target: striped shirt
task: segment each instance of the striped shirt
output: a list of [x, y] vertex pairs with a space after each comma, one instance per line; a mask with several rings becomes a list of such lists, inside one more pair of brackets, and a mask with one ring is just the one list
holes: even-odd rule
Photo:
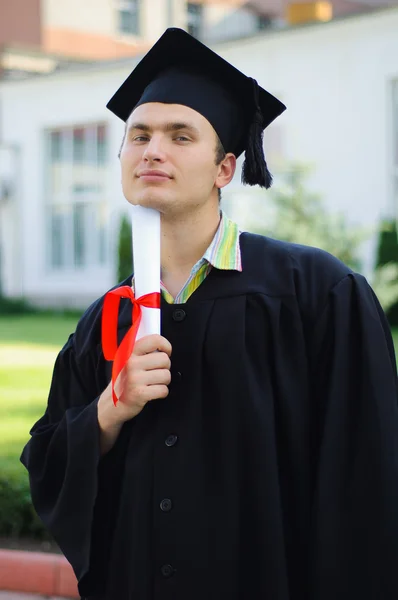
[[210, 245], [203, 256], [193, 267], [188, 279], [175, 298], [170, 294], [162, 282], [160, 285], [162, 294], [167, 303], [172, 304], [177, 304], [185, 303], [188, 299], [199, 287], [213, 268], [224, 270], [231, 270], [242, 271], [241, 252], [239, 238], [240, 232], [237, 224], [232, 221], [222, 212], [219, 226], [215, 235]]

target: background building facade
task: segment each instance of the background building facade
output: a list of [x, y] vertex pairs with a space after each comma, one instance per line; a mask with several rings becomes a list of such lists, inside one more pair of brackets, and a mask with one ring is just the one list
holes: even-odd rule
[[[84, 306], [116, 283], [116, 243], [121, 214], [129, 208], [121, 192], [118, 153], [123, 134], [123, 123], [106, 110], [105, 104], [138, 61], [136, 57], [86, 65], [67, 66], [52, 74], [28, 77], [22, 80], [4, 80], [0, 86], [0, 221], [1, 277], [3, 292], [9, 296], [23, 296], [41, 305]], [[398, 216], [398, 7], [348, 18], [271, 32], [213, 45], [214, 49], [243, 71], [248, 73], [288, 105], [288, 109], [265, 133], [265, 147], [268, 161], [278, 183], [278, 174], [293, 164], [300, 163], [314, 167], [309, 186], [319, 193], [331, 212], [343, 212], [350, 221], [374, 229], [383, 217]], [[239, 172], [234, 180], [223, 192], [223, 203], [227, 211], [244, 228], [256, 213], [259, 199], [266, 204], [268, 192], [242, 187]], [[372, 268], [374, 244], [364, 249], [364, 272]]]

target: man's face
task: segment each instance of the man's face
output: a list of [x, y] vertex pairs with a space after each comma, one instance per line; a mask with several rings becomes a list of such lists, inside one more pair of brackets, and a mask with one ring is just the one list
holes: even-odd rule
[[197, 112], [183, 105], [156, 103], [147, 103], [136, 108], [127, 121], [125, 139], [120, 154], [123, 193], [130, 204], [154, 208], [165, 214], [189, 213], [218, 198], [217, 187], [223, 187], [232, 178], [235, 167], [235, 157], [229, 158], [231, 174], [221, 165], [215, 165], [216, 134], [209, 122]]

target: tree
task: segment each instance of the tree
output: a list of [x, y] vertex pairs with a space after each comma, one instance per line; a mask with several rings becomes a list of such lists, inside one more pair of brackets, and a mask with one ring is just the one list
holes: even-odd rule
[[377, 270], [385, 272], [389, 279], [390, 283], [390, 297], [388, 298], [387, 315], [391, 325], [398, 326], [398, 236], [397, 222], [394, 220], [387, 220], [382, 222], [380, 227], [377, 254]]
[[120, 223], [118, 243], [118, 259], [117, 272], [118, 282], [121, 282], [131, 275], [133, 271], [133, 261], [132, 238], [132, 229], [131, 222], [126, 215], [123, 215]]
[[[311, 169], [296, 163], [280, 177], [281, 182], [268, 195], [265, 204], [262, 190], [256, 204], [255, 218], [249, 219], [248, 228], [252, 231], [265, 235], [287, 241], [321, 248], [335, 256], [356, 272], [361, 270], [361, 245], [369, 238], [373, 231], [366, 228], [348, 223], [344, 215], [330, 213], [324, 205], [319, 195], [308, 190], [305, 184]], [[377, 264], [371, 283], [383, 307], [387, 312], [398, 299], [398, 266], [390, 262], [386, 264]]]

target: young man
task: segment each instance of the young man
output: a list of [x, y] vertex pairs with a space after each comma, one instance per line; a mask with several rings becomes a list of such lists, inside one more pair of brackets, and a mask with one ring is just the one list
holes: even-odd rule
[[[244, 182], [269, 187], [271, 180], [262, 151], [261, 132], [286, 107], [192, 37], [179, 30], [168, 30], [132, 73], [107, 106], [127, 123], [120, 159], [123, 190], [128, 202], [160, 210], [162, 227], [162, 335], [139, 339], [123, 373], [123, 390], [115, 407], [112, 401], [111, 364], [105, 361], [101, 348], [102, 297], [88, 309], [57, 359], [46, 413], [35, 426], [21, 459], [29, 470], [34, 506], [76, 571], [82, 597], [98, 600], [354, 600], [395, 600], [398, 592], [398, 392], [394, 351], [387, 321], [367, 281], [325, 252], [243, 233], [219, 211], [218, 193], [234, 176], [237, 156], [245, 151]], [[119, 342], [131, 325], [131, 303], [126, 299], [121, 305], [118, 327]]]

